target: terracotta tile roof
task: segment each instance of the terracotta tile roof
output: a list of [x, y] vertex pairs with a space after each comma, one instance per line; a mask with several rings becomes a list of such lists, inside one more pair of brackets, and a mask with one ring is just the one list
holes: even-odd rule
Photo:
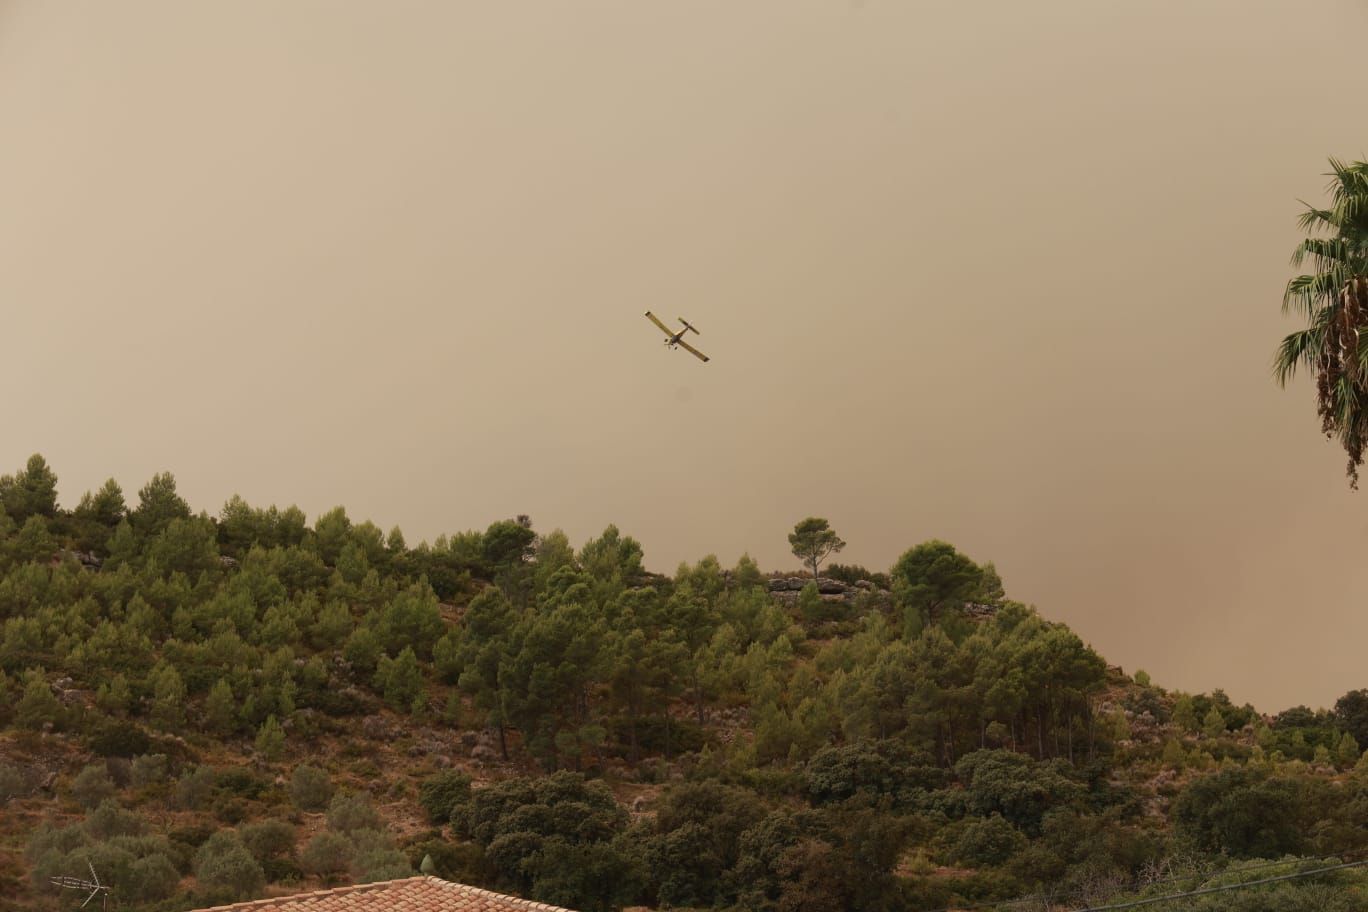
[[408, 878], [258, 900], [204, 909], [196, 912], [573, 912], [563, 908], [496, 893], [430, 876], [417, 876]]

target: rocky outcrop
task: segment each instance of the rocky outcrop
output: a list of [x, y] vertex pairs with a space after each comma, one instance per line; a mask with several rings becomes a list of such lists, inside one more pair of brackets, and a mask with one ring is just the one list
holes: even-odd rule
[[[837, 602], [853, 605], [858, 598], [864, 597], [875, 606], [886, 609], [891, 607], [891, 593], [876, 586], [871, 581], [861, 580], [853, 585], [827, 578], [818, 578], [816, 582], [819, 595], [824, 601]], [[775, 577], [768, 580], [768, 588], [772, 598], [789, 608], [796, 607], [802, 591], [813, 580], [803, 577]]]
[[[819, 595], [826, 601], [837, 601], [852, 604], [863, 594], [873, 606], [886, 610], [892, 608], [892, 595], [890, 591], [879, 587], [870, 580], [861, 580], [851, 584], [827, 578], [818, 578], [816, 582]], [[801, 592], [813, 579], [805, 577], [781, 577], [769, 578], [768, 587], [771, 597], [788, 607], [796, 606]], [[984, 620], [992, 618], [998, 611], [997, 606], [970, 602], [963, 605], [963, 613], [971, 619]]]
[[996, 615], [998, 610], [997, 606], [992, 605], [969, 602], [964, 604], [963, 609], [964, 614], [969, 617], [974, 619], [983, 620], [989, 619]]
[[[798, 577], [778, 577], [769, 580], [769, 588], [771, 592], [800, 592], [812, 580]], [[826, 595], [847, 595], [853, 587], [839, 581], [825, 578], [818, 578], [816, 582], [819, 594]]]
[[101, 568], [103, 561], [93, 552], [62, 549], [56, 553], [53, 560], [54, 564], [69, 560], [79, 563], [84, 570], [97, 571]]

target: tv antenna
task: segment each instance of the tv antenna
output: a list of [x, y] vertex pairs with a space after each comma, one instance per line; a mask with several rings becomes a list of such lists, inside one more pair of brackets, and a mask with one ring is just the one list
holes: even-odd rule
[[91, 880], [68, 876], [51, 877], [51, 883], [56, 886], [69, 889], [89, 891], [89, 895], [79, 908], [85, 908], [97, 895], [102, 897], [102, 910], [107, 910], [111, 887], [101, 884], [91, 862], [88, 859], [88, 865], [91, 875]]

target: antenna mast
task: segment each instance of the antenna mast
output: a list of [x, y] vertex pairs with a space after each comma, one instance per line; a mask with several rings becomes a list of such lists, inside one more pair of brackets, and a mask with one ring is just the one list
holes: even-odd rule
[[91, 880], [67, 876], [52, 877], [51, 882], [54, 886], [70, 889], [89, 891], [89, 895], [79, 908], [84, 909], [97, 895], [102, 897], [102, 912], [107, 912], [109, 896], [112, 887], [101, 884], [91, 862], [88, 859], [88, 865], [91, 875]]

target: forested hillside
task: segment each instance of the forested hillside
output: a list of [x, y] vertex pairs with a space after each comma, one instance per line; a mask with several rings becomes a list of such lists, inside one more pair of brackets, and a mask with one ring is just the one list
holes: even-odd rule
[[794, 529], [794, 563], [771, 575], [747, 558], [728, 568], [709, 556], [668, 576], [647, 572], [642, 546], [613, 526], [579, 546], [520, 517], [410, 547], [398, 529], [386, 532], [337, 508], [310, 522], [299, 509], [256, 508], [235, 497], [213, 515], [192, 510], [163, 473], [127, 499], [114, 480], [63, 509], [53, 471], [38, 455], [0, 485], [0, 896], [14, 910], [70, 909], [85, 897], [50, 885], [52, 876], [97, 873], [114, 888], [110, 909], [170, 910], [423, 872], [588, 911], [626, 907], [770, 910], [930, 910], [993, 906], [1067, 909], [1268, 879], [1272, 884], [1204, 894], [1164, 908], [1348, 912], [1368, 907], [1364, 867], [1277, 879], [1368, 858], [1368, 690], [1348, 693], [1330, 710], [1291, 709], [1269, 716], [1215, 693], [1177, 694], [1109, 665], [1071, 631], [1010, 598], [996, 572], [937, 540], [914, 545], [887, 571], [820, 562], [838, 541], [821, 520]]

